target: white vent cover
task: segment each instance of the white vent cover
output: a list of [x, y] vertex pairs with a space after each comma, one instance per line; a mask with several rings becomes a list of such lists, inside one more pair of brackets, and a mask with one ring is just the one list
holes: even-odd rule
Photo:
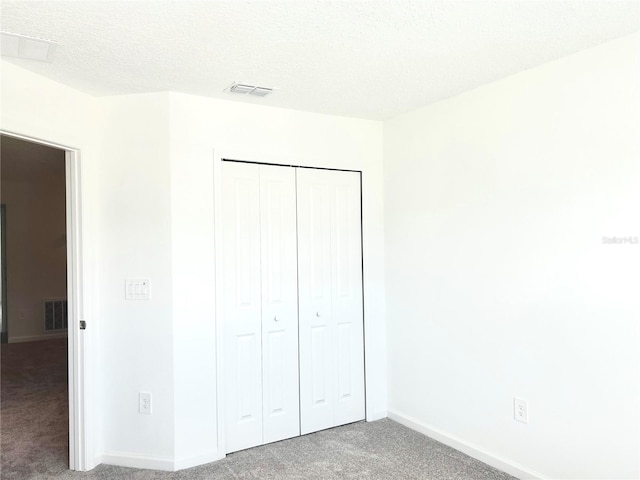
[[56, 43], [48, 40], [29, 37], [22, 35], [5, 32], [1, 32], [1, 52], [2, 56], [14, 57], [31, 60], [47, 62], [51, 62], [55, 51]]
[[263, 97], [268, 95], [273, 92], [273, 89], [262, 87], [257, 87], [252, 91], [248, 94]]
[[264, 97], [272, 93], [275, 90], [272, 88], [252, 85], [241, 83], [235, 82], [224, 90], [227, 92], [242, 94], [246, 94], [260, 97]]

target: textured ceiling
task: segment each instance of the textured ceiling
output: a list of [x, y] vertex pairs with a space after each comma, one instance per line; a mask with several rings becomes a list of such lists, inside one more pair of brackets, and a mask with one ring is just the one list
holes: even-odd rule
[[[427, 1], [399, 0], [365, 1], [149, 1], [1, 1], [2, 30], [58, 41], [53, 64], [13, 59], [7, 60], [88, 93], [102, 95], [165, 91], [173, 91], [303, 110], [374, 119], [384, 119], [640, 29], [640, 4], [639, 0]], [[222, 92], [233, 81], [276, 87], [278, 92], [259, 100]]]

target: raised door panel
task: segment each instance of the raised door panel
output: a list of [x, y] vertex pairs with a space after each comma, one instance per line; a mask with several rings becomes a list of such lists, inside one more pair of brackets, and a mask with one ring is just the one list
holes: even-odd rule
[[293, 168], [262, 165], [260, 170], [261, 262], [262, 305], [263, 422], [263, 444], [300, 435], [299, 412], [297, 272], [295, 172]]
[[330, 221], [331, 211], [329, 191], [326, 180], [326, 171], [306, 169], [297, 169], [298, 250], [299, 302], [300, 397], [300, 415], [301, 433], [304, 434], [334, 426], [334, 347], [332, 340], [334, 333], [331, 309], [331, 246]]
[[262, 353], [260, 259], [259, 169], [256, 165], [222, 162], [222, 185], [221, 234], [223, 254], [222, 259], [222, 315], [225, 350], [225, 408], [227, 453], [262, 444], [262, 376], [261, 357]]
[[332, 210], [331, 214], [332, 302], [332, 311], [334, 326], [334, 336], [332, 340], [336, 348], [334, 373], [336, 378], [335, 403], [335, 424], [339, 425], [365, 419], [363, 324], [362, 256], [360, 174], [355, 172], [328, 172], [331, 179], [330, 193]]

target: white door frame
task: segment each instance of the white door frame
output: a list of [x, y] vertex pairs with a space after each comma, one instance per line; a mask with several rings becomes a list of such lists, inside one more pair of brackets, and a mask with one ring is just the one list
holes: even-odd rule
[[0, 129], [1, 135], [52, 147], [65, 151], [66, 189], [66, 228], [67, 250], [67, 290], [68, 312], [68, 378], [69, 392], [68, 396], [69, 410], [69, 466], [71, 470], [83, 471], [87, 469], [87, 427], [85, 419], [85, 338], [84, 331], [80, 329], [80, 321], [84, 319], [83, 296], [82, 233], [80, 155], [79, 149], [32, 137]]

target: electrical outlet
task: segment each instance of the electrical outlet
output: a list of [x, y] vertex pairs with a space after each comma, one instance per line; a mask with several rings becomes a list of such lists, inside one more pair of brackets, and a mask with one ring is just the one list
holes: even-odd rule
[[151, 393], [147, 392], [139, 392], [139, 414], [151, 414]]
[[514, 419], [521, 422], [528, 424], [529, 423], [528, 412], [528, 405], [527, 401], [516, 397], [514, 397]]

